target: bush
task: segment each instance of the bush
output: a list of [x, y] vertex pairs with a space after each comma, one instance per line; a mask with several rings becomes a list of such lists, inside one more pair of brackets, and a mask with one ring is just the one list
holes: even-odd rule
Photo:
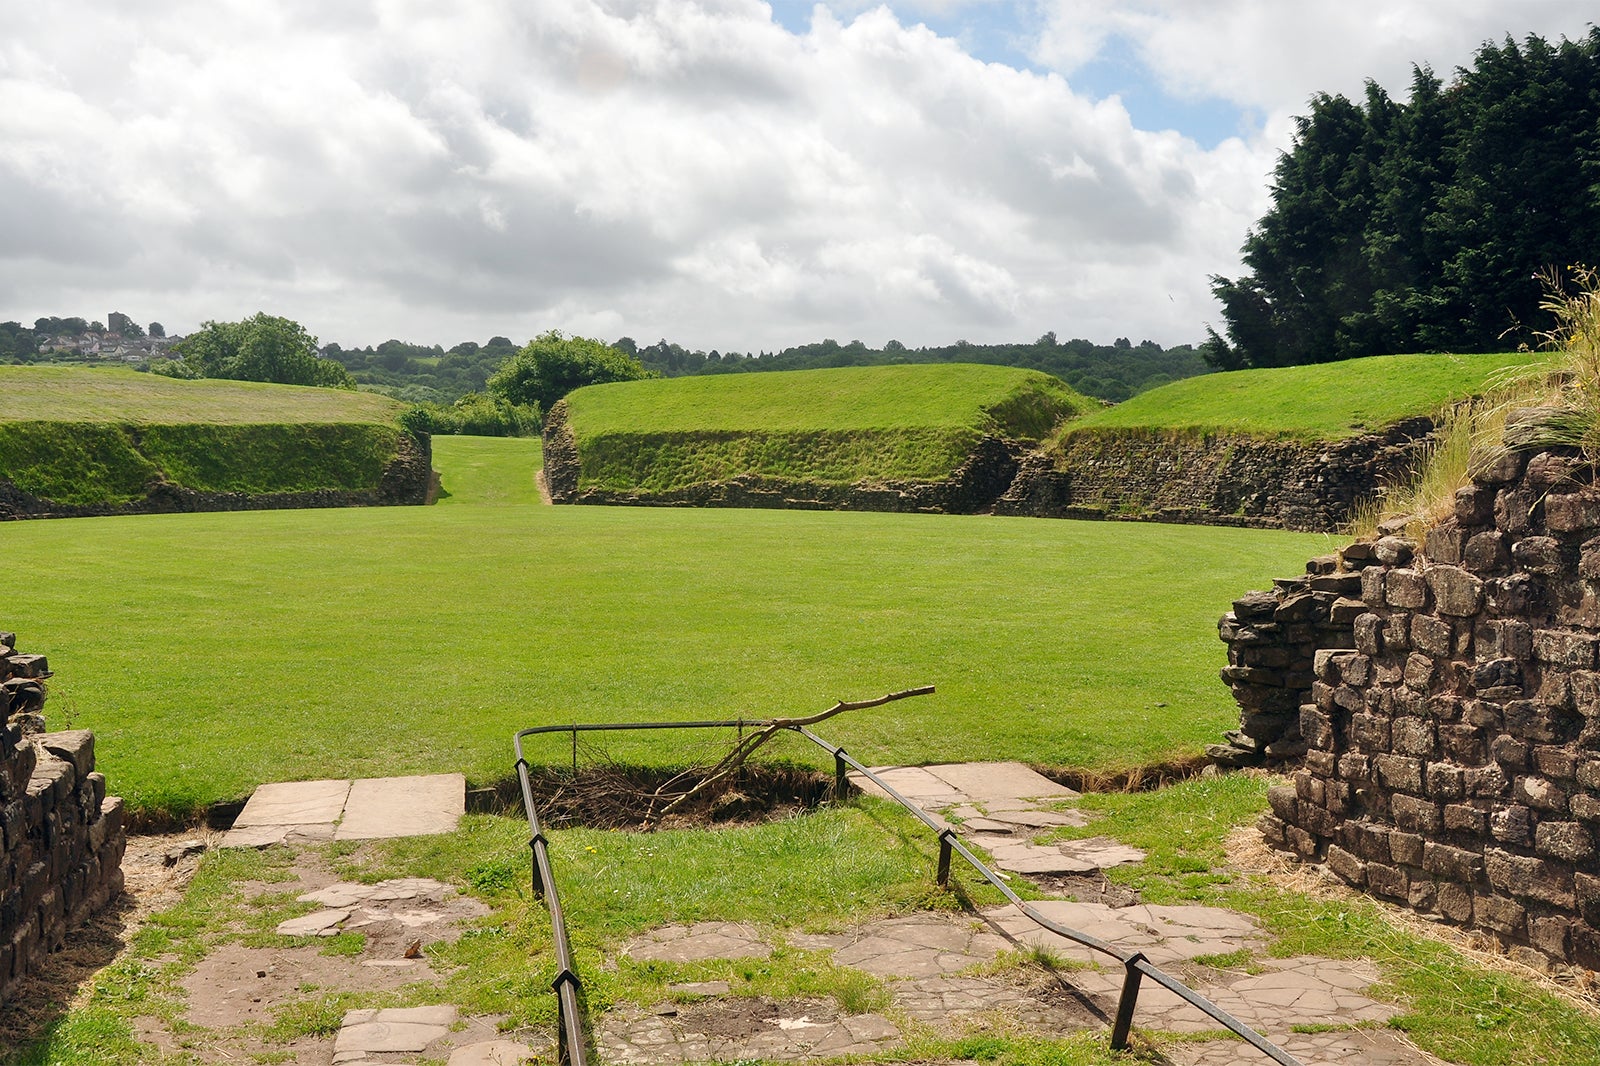
[[401, 423], [407, 430], [437, 434], [456, 434], [486, 436], [534, 436], [542, 431], [541, 413], [536, 407], [511, 403], [501, 398], [477, 393], [469, 393], [451, 405], [435, 404], [418, 404], [402, 415]]
[[487, 386], [491, 393], [513, 404], [531, 406], [545, 412], [570, 392], [586, 385], [646, 379], [658, 376], [624, 353], [597, 340], [580, 337], [566, 338], [556, 329], [534, 339], [508, 360], [488, 379]]

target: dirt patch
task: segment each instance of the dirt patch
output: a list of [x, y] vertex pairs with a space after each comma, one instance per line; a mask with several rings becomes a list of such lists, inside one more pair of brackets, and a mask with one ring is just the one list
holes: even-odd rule
[[1023, 877], [1051, 896], [1070, 899], [1080, 902], [1099, 903], [1118, 908], [1134, 905], [1141, 902], [1138, 892], [1131, 888], [1110, 882], [1102, 871], [1086, 874], [1031, 874], [1013, 875]]
[[814, 1025], [830, 1023], [838, 1017], [838, 1010], [826, 1000], [793, 1000], [777, 1001], [754, 997], [731, 997], [675, 1007], [660, 1008], [656, 1013], [669, 1012], [684, 1030], [720, 1040], [742, 1041], [780, 1026], [782, 1022], [803, 1019]]
[[436, 975], [425, 959], [376, 959], [323, 955], [317, 946], [254, 948], [235, 943], [221, 946], [202, 959], [183, 984], [188, 1000], [187, 1021], [209, 1029], [221, 1029], [253, 1022], [272, 1024], [273, 1008], [321, 991], [394, 991], [413, 981], [433, 979]]
[[[531, 770], [531, 785], [541, 823], [546, 829], [582, 826], [604, 829], [659, 829], [751, 824], [785, 818], [817, 807], [833, 796], [834, 775], [803, 768], [749, 764], [735, 776], [701, 791], [669, 813], [662, 812], [677, 797], [697, 788], [706, 777], [703, 769], [669, 769], [608, 765], [581, 768], [575, 773], [564, 768], [540, 767]], [[493, 803], [505, 809], [521, 810], [521, 794], [514, 779], [495, 787]], [[475, 800], [480, 807], [489, 801]]]

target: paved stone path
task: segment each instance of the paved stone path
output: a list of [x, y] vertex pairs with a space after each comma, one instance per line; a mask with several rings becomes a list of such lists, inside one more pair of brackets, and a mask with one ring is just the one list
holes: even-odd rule
[[[939, 764], [926, 767], [876, 767], [873, 771], [893, 789], [928, 812], [936, 812], [944, 825], [955, 825], [964, 842], [988, 851], [996, 868], [1013, 873], [1044, 875], [1081, 874], [1145, 859], [1143, 852], [1103, 837], [1036, 846], [1031, 839], [1049, 829], [1064, 826], [1083, 827], [1088, 819], [1080, 810], [1055, 808], [1059, 804], [1080, 795], [1017, 762]], [[887, 793], [863, 774], [851, 774], [851, 781], [865, 793], [883, 796]]]
[[465, 810], [465, 779], [459, 773], [357, 780], [327, 780], [264, 784], [257, 789], [221, 842], [224, 847], [263, 847], [278, 843], [336, 840], [354, 840], [445, 833], [454, 830]]

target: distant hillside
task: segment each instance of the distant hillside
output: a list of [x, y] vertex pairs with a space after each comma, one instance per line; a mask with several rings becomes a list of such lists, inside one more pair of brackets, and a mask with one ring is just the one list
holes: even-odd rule
[[158, 511], [423, 502], [429, 489], [428, 447], [398, 424], [406, 405], [378, 396], [350, 391], [215, 380], [187, 381], [111, 368], [0, 366], [0, 517]]
[[[992, 481], [991, 463], [974, 462], [987, 440], [994, 461], [1014, 467], [1017, 445], [994, 442], [1038, 441], [1062, 421], [1096, 406], [1051, 376], [1012, 368], [953, 364], [850, 368], [770, 374], [679, 378], [592, 386], [572, 393], [548, 415], [545, 438], [546, 469], [552, 495], [559, 500], [689, 503], [735, 502], [771, 506], [864, 506], [861, 490], [877, 490], [873, 509], [950, 509], [954, 496], [935, 505], [933, 487], [978, 469]], [[962, 500], [984, 492], [969, 485]], [[737, 500], [725, 499], [730, 482]]]

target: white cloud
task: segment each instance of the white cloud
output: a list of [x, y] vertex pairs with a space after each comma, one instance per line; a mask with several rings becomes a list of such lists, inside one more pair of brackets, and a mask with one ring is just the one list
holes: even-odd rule
[[1353, 2], [1318, 20], [1278, 4], [1133, 0], [1115, 7], [1053, 0], [1037, 51], [1068, 78], [985, 63], [915, 22], [922, 17], [997, 16], [1004, 0], [914, 0], [889, 8], [852, 0], [813, 7], [807, 34], [787, 32], [758, 0], [466, 0], [446, 7], [414, 0], [339, 3], [158, 0], [112, 8], [90, 0], [0, 6], [0, 319], [124, 310], [178, 329], [263, 309], [296, 317], [326, 340], [367, 344], [392, 336], [447, 343], [501, 332], [519, 339], [552, 327], [723, 349], [769, 349], [823, 337], [916, 343], [1081, 336], [1196, 340], [1212, 309], [1205, 276], [1237, 271], [1236, 247], [1265, 204], [1265, 178], [1282, 131], [1205, 150], [1178, 134], [1136, 130], [1118, 100], [1094, 101], [1071, 88], [1070, 75], [1114, 34], [1130, 39], [1169, 92], [1216, 96], [1287, 117], [1317, 88], [1356, 91], [1362, 76], [1420, 59], [1462, 62], [1506, 5], [1469, 0], [1438, 16], [1431, 6]]

